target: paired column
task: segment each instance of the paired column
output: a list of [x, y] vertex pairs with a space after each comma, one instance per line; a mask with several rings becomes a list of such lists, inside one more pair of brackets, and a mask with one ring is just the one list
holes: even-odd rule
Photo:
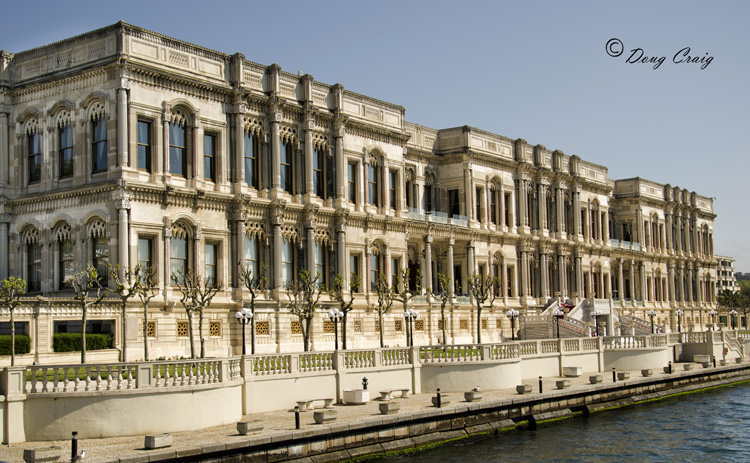
[[[271, 188], [278, 190], [281, 184], [280, 177], [280, 132], [279, 125], [282, 118], [282, 114], [279, 110], [272, 113], [271, 124], [271, 175], [272, 177]], [[275, 243], [274, 245], [275, 249], [277, 247]], [[291, 179], [287, 179], [287, 181], [291, 181]]]
[[335, 192], [336, 198], [343, 200], [345, 196], [345, 191], [347, 168], [344, 156], [344, 152], [343, 141], [345, 133], [344, 124], [337, 120], [334, 131], [335, 155], [335, 165], [336, 169], [335, 176], [336, 181], [335, 186], [336, 190]]
[[454, 262], [454, 250], [455, 238], [449, 238], [447, 242], [447, 265], [448, 267], [447, 272], [449, 283], [448, 293], [452, 298], [455, 294], [455, 285]]
[[675, 272], [674, 263], [668, 263], [668, 295], [670, 304], [675, 302]]
[[563, 299], [567, 298], [567, 276], [567, 268], [564, 255], [558, 255], [558, 273], [560, 293], [560, 297]]
[[[581, 226], [581, 215], [580, 194], [580, 190], [577, 186], [572, 190], [573, 196], [573, 214], [574, 230], [570, 231], [570, 234], [581, 235], [582, 231]], [[578, 289], [580, 293], [580, 288], [578, 288]]]
[[118, 145], [118, 165], [124, 167], [128, 165], [128, 92], [130, 88], [129, 79], [123, 78], [119, 80], [119, 85], [117, 89], [117, 105]]
[[431, 244], [433, 240], [432, 235], [428, 235], [424, 237], [425, 249], [425, 278], [426, 284], [425, 289], [433, 289], [432, 270], [432, 253]]
[[8, 119], [10, 110], [10, 106], [0, 104], [0, 186], [7, 186], [9, 182], [9, 156]]
[[[120, 264], [119, 275], [121, 281], [125, 281], [125, 273], [129, 266], [129, 256], [128, 252], [129, 248], [129, 228], [128, 211], [130, 208], [130, 203], [129, 199], [122, 199], [118, 205], [119, 212], [118, 223], [118, 263]], [[2, 255], [1, 250], [0, 255]]]
[[545, 300], [549, 298], [549, 268], [547, 259], [548, 257], [546, 253], [540, 253], [540, 261], [541, 291], [541, 295]]
[[7, 213], [0, 214], [0, 280], [8, 279], [9, 274], [9, 236], [8, 232], [11, 221], [11, 215]]
[[620, 300], [623, 301], [625, 297], [624, 284], [624, 279], [623, 270], [624, 262], [622, 258], [620, 258], [618, 268], [618, 289], [619, 293], [618, 295]]

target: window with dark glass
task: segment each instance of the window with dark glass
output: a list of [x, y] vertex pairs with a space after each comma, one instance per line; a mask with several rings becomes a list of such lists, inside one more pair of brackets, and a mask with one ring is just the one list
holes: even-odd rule
[[205, 245], [205, 281], [207, 286], [216, 286], [217, 282], [217, 259], [218, 245], [214, 243], [210, 243]]
[[368, 174], [367, 178], [368, 188], [368, 203], [374, 205], [379, 206], [380, 201], [379, 200], [379, 169], [372, 165], [368, 165]]
[[459, 189], [449, 189], [448, 192], [449, 211], [452, 218], [460, 215]]
[[186, 136], [185, 129], [179, 124], [172, 122], [169, 126], [169, 170], [171, 174], [183, 176], [187, 176], [187, 159]]
[[260, 159], [259, 155], [260, 151], [260, 145], [258, 136], [251, 133], [246, 132], [244, 136], [244, 161], [245, 181], [248, 186], [258, 189], [260, 188], [259, 176], [260, 168]]
[[173, 236], [170, 240], [170, 277], [175, 276], [181, 284], [184, 280], [182, 276], [188, 268], [188, 253], [187, 240], [184, 238], [180, 238]]
[[70, 240], [67, 240], [59, 242], [59, 263], [58, 267], [59, 275], [59, 288], [62, 289], [66, 287], [65, 280], [73, 276], [74, 272], [74, 248], [73, 244]]
[[381, 259], [376, 255], [370, 255], [369, 261], [370, 267], [370, 291], [373, 292], [377, 291], [377, 284], [378, 278], [381, 272], [381, 264], [380, 266]]
[[327, 253], [325, 248], [325, 244], [321, 242], [315, 242], [315, 271], [317, 276], [319, 273], [318, 287], [327, 286], [328, 281], [328, 272], [326, 271], [327, 263]]
[[59, 129], [59, 172], [60, 178], [71, 177], [73, 174], [73, 133], [71, 125], [67, 125]]
[[510, 193], [505, 193], [504, 198], [504, 225], [510, 227], [511, 221], [510, 222], [511, 206], [511, 197]]
[[498, 225], [497, 218], [497, 196], [498, 192], [492, 188], [490, 191], [490, 219], [492, 224]]
[[322, 199], [326, 199], [326, 191], [325, 166], [326, 168], [325, 160], [326, 160], [324, 151], [319, 147], [315, 147], [313, 151], [313, 178], [314, 194]]
[[430, 185], [425, 185], [424, 188], [424, 195], [425, 213], [431, 213], [433, 209], [432, 186]]
[[93, 173], [103, 172], [107, 170], [107, 120], [103, 117], [101, 117], [93, 122]]
[[483, 218], [481, 212], [481, 205], [482, 191], [484, 191], [480, 188], [476, 188], [476, 215], [475, 217], [477, 221], [482, 222], [483, 222]]
[[245, 264], [251, 271], [251, 278], [255, 278], [259, 276], [260, 264], [259, 241], [256, 235], [251, 237], [246, 235], [245, 240]]
[[106, 237], [98, 237], [94, 239], [93, 246], [93, 265], [96, 270], [102, 286], [106, 286], [108, 282], [109, 266], [108, 253], [109, 255], [109, 245]]
[[28, 179], [29, 183], [32, 183], [41, 181], [41, 135], [38, 133], [28, 134], [28, 171], [29, 175]]
[[41, 274], [42, 246], [39, 244], [33, 243], [28, 245], [27, 250], [27, 261], [28, 283], [28, 292], [37, 292], [41, 290]]
[[204, 177], [206, 180], [215, 181], [216, 163], [215, 148], [216, 150], [216, 135], [212, 134], [204, 134]]
[[138, 237], [138, 245], [137, 256], [138, 264], [143, 268], [153, 268], [152, 257], [152, 246], [153, 240], [150, 238], [144, 238]]
[[287, 141], [282, 141], [281, 145], [280, 154], [280, 188], [284, 191], [294, 195], [293, 184], [293, 158], [294, 154], [292, 144]]
[[151, 123], [146, 121], [139, 120], [137, 123], [137, 155], [138, 169], [146, 170], [147, 172], [151, 173], [152, 168], [151, 149]]
[[389, 207], [396, 209], [396, 187], [397, 173], [394, 171], [389, 171], [388, 185], [389, 189]]
[[393, 288], [397, 288], [398, 284], [398, 280], [400, 276], [400, 264], [398, 258], [391, 258], [391, 284]]
[[285, 284], [295, 280], [294, 265], [294, 259], [295, 255], [293, 242], [290, 240], [282, 242], [282, 283]]
[[[350, 255], [350, 274], [360, 276], [360, 255]], [[355, 288], [354, 287], [354, 291], [359, 292], [362, 286]]]
[[348, 196], [348, 200], [353, 203], [356, 203], [356, 163], [348, 163]]

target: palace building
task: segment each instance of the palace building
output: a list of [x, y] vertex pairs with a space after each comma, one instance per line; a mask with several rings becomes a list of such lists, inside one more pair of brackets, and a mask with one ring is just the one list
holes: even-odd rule
[[[2, 51], [0, 63], [0, 279], [18, 275], [27, 281], [29, 294], [16, 317], [19, 332], [30, 334], [35, 356], [50, 354], [52, 333], [80, 330], [80, 312], [62, 281], [91, 262], [106, 275], [107, 266], [145, 264], [157, 269], [160, 290], [150, 305], [147, 342], [153, 358], [188, 355], [187, 317], [169, 277], [174, 270], [188, 268], [219, 282], [222, 288], [207, 311], [204, 331], [208, 356], [224, 356], [241, 352], [242, 336], [234, 315], [250, 298], [238, 277], [238, 266], [268, 267], [269, 290], [261, 293], [255, 318], [255, 341], [258, 353], [302, 350], [301, 324], [289, 311], [285, 283], [305, 269], [320, 273], [326, 286], [340, 273], [347, 281], [353, 272], [362, 279], [347, 326], [348, 349], [378, 346], [376, 277], [411, 269], [412, 307], [420, 313], [414, 324], [414, 344], [436, 343], [443, 336], [439, 302], [426, 289], [438, 290], [438, 274], [448, 276], [447, 343], [475, 342], [477, 324], [486, 343], [511, 338], [510, 307], [521, 312], [519, 335], [524, 335], [527, 320], [539, 320], [561, 301], [606, 312], [610, 332], [639, 327], [653, 308], [656, 323], [676, 332], [678, 309], [683, 312], [682, 327], [701, 329], [709, 321], [706, 312], [716, 307], [717, 261], [713, 252], [713, 200], [695, 192], [639, 178], [611, 180], [605, 167], [565, 153], [467, 126], [435, 130], [405, 120], [405, 108], [280, 69], [250, 61], [240, 53], [228, 55], [122, 23], [17, 54]], [[128, 332], [121, 332], [118, 301], [107, 301], [91, 311], [89, 330], [114, 332], [117, 346], [125, 335], [133, 359], [140, 357], [144, 343], [142, 309], [136, 298], [128, 315]], [[483, 310], [481, 321], [466, 290], [466, 277], [476, 274], [501, 278], [493, 306]], [[325, 294], [312, 327], [312, 348], [332, 349], [335, 325], [323, 315], [338, 305]], [[383, 319], [386, 345], [406, 345], [403, 308], [397, 303]], [[1, 313], [0, 332], [8, 332], [8, 313]], [[591, 323], [585, 311], [578, 322]]]

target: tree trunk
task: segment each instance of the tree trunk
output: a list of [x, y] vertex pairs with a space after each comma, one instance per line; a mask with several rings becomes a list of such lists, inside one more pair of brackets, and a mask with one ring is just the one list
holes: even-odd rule
[[200, 344], [200, 358], [205, 358], [205, 346], [204, 348], [205, 341], [202, 333], [203, 319], [203, 310], [202, 307], [199, 311], [199, 326], [198, 328]]
[[446, 334], [445, 311], [445, 304], [442, 304], [441, 307], [442, 332], [442, 343], [443, 345], [447, 345]]
[[342, 350], [346, 350], [347, 346], [346, 337], [346, 328], [348, 315], [348, 311], [345, 311], [342, 320]]
[[383, 328], [382, 316], [382, 312], [378, 312], [379, 322], [379, 326], [380, 346], [382, 348], [384, 348]]
[[10, 312], [11, 337], [11, 366], [15, 366], [15, 335], [13, 309], [11, 309]]
[[148, 354], [148, 327], [147, 308], [147, 304], [144, 304], [143, 308], [144, 322], [143, 328], [144, 350], [144, 361], [149, 361]]
[[191, 358], [194, 359], [196, 358], [195, 351], [193, 332], [192, 313], [192, 312], [188, 310], [187, 312], [188, 320], [189, 336], [191, 352]]
[[255, 353], [255, 316], [254, 303], [252, 307], [253, 311], [253, 313], [252, 311], [253, 316], [251, 319], [251, 354], [254, 355]]
[[300, 317], [300, 326], [302, 330], [303, 340], [303, 352], [307, 352], [309, 348], [309, 346], [308, 341], [309, 343], [308, 337], [309, 331], [308, 333], [307, 327], [304, 320]]
[[82, 304], [82, 315], [81, 338], [81, 364], [85, 364], [86, 350], [86, 340], [85, 336], [86, 332], [87, 314], [87, 308], [85, 304]]
[[127, 346], [126, 335], [126, 302], [124, 302], [122, 308], [122, 315], [121, 313], [122, 321], [121, 325], [122, 327], [121, 331], [122, 341], [121, 362], [126, 364], [127, 360], [127, 356], [126, 351]]
[[305, 320], [305, 335], [304, 337], [306, 346], [305, 351], [309, 351], [311, 340], [311, 332], [312, 318]]
[[477, 309], [477, 344], [481, 344], [481, 304], [478, 304]]

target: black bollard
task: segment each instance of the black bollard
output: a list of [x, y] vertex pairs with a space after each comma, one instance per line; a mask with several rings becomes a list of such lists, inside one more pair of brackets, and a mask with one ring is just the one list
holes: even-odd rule
[[672, 374], [672, 363], [670, 360], [668, 365], [669, 367], [669, 373]]
[[72, 432], [71, 454], [71, 461], [73, 461], [77, 455], [78, 453], [78, 434], [77, 430]]
[[437, 388], [437, 408], [441, 408], [441, 397], [440, 388]]
[[613, 366], [612, 370], [612, 374], [613, 382], [616, 382], [616, 370]]
[[539, 393], [542, 393], [543, 391], [543, 389], [542, 376], [539, 376]]
[[713, 360], [713, 367], [716, 368], [716, 359], [714, 355]]
[[295, 427], [296, 429], [300, 429], [300, 410], [298, 405], [296, 406], [295, 407]]

